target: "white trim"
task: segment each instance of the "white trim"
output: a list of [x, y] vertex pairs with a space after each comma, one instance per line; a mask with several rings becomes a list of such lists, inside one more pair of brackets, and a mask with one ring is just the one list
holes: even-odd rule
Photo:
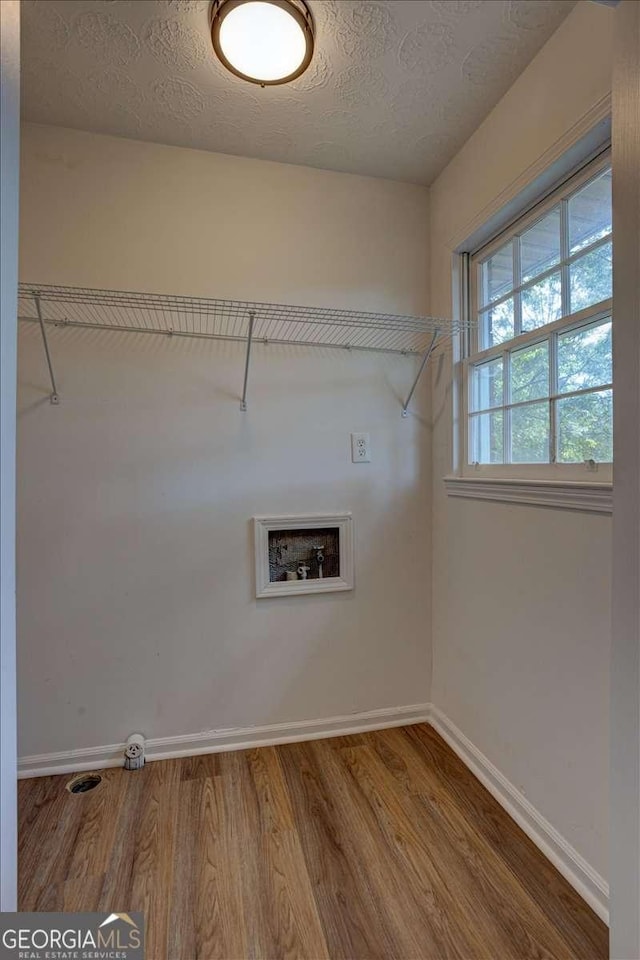
[[477, 248], [508, 226], [509, 220], [521, 215], [523, 209], [533, 206], [541, 196], [545, 196], [557, 181], [567, 176], [573, 169], [597, 155], [610, 140], [612, 100], [610, 91], [592, 106], [583, 116], [508, 185], [489, 202], [449, 239], [448, 245], [454, 252], [462, 252], [463, 247]]
[[432, 705], [430, 723], [434, 728], [513, 819], [604, 922], [609, 923], [609, 888], [606, 882], [536, 808], [530, 802], [452, 722], [442, 711]]
[[[342, 512], [331, 514], [318, 514], [283, 516], [254, 516], [255, 579], [256, 598], [352, 590], [354, 586], [353, 525], [351, 512]], [[288, 581], [270, 582], [269, 557], [269, 532], [281, 530], [312, 530], [329, 527], [339, 528], [339, 566], [340, 576]]]
[[[524, 217], [536, 218], [541, 202], [567, 185], [570, 179], [581, 175], [584, 168], [610, 154], [611, 128], [611, 93], [607, 93], [584, 113], [582, 117], [507, 186], [449, 238], [448, 245], [453, 252], [453, 282], [459, 284], [459, 274], [462, 269], [462, 258], [472, 250], [478, 250], [490, 244]], [[462, 337], [458, 337], [458, 350], [453, 369], [454, 390], [453, 455], [452, 469], [461, 473], [466, 472], [467, 450], [467, 414], [464, 395], [466, 381], [458, 363], [468, 351], [463, 351]], [[454, 320], [460, 320], [460, 303], [454, 295]], [[471, 313], [467, 302], [467, 320]], [[550, 482], [560, 482], [555, 469], [556, 478]], [[589, 481], [581, 473], [580, 480]]]
[[[314, 719], [260, 726], [220, 729], [191, 734], [150, 739], [145, 742], [145, 757], [151, 761], [318, 739], [360, 733], [371, 730], [429, 722], [430, 706], [427, 702], [375, 710], [321, 719]], [[18, 775], [19, 779], [122, 766], [124, 761], [124, 742], [116, 744], [21, 757], [18, 762]]]
[[506, 479], [482, 479], [450, 476], [443, 478], [447, 494], [452, 497], [457, 497], [534, 505], [596, 513], [612, 514], [613, 484], [603, 483], [567, 482]]
[[[556, 461], [558, 440], [557, 425], [561, 402], [572, 396], [582, 396], [587, 390], [575, 390], [559, 393], [557, 380], [558, 338], [569, 332], [605, 324], [611, 329], [612, 301], [611, 297], [570, 313], [569, 294], [569, 266], [578, 260], [590, 256], [593, 250], [612, 248], [612, 231], [570, 256], [567, 205], [573, 196], [610, 172], [610, 151], [607, 150], [551, 193], [533, 209], [516, 219], [509, 228], [485, 246], [473, 253], [469, 259], [470, 316], [474, 321], [470, 352], [462, 361], [463, 408], [464, 418], [459, 432], [458, 471], [461, 476], [476, 478], [496, 477], [501, 478], [592, 482], [590, 466], [582, 463], [567, 465]], [[523, 347], [538, 343], [547, 346], [549, 374], [546, 393], [529, 402], [542, 406], [545, 402], [549, 429], [548, 434], [546, 463], [513, 465], [511, 446], [511, 411], [525, 403], [514, 403], [509, 388], [512, 359]], [[536, 224], [546, 217], [551, 209], [560, 212], [560, 261], [530, 280], [522, 281], [520, 261], [520, 239]], [[520, 319], [524, 294], [552, 274], [560, 279], [562, 290], [562, 316], [533, 330], [522, 331]], [[503, 249], [505, 243], [513, 248], [513, 274], [509, 290], [494, 301], [482, 303], [489, 298], [482, 292], [481, 267], [497, 249]], [[494, 360], [500, 360], [504, 384], [502, 401], [488, 411], [478, 409], [471, 396], [472, 375], [475, 370]], [[498, 466], [485, 464], [487, 451], [476, 449], [472, 428], [483, 422], [484, 413], [502, 414], [503, 460]], [[512, 336], [503, 342], [487, 346], [482, 335], [490, 310], [507, 301], [512, 302], [514, 327]], [[610, 462], [600, 464], [603, 475], [597, 478], [601, 482], [611, 482], [612, 467]], [[588, 388], [588, 392], [607, 392], [611, 397], [611, 382]], [[478, 439], [484, 440], [484, 433], [480, 430]]]

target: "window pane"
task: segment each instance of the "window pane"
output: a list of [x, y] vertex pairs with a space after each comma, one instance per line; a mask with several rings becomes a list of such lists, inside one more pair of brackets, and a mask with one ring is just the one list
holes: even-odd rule
[[486, 304], [508, 293], [514, 287], [513, 276], [513, 244], [511, 240], [509, 243], [481, 264], [481, 305]]
[[522, 292], [522, 331], [526, 332], [545, 325], [559, 319], [562, 315], [561, 288], [560, 272], [550, 275]]
[[573, 313], [606, 299], [612, 297], [612, 244], [609, 242], [585, 255], [570, 265], [570, 284], [571, 312]]
[[611, 319], [597, 324], [593, 324], [558, 336], [558, 393], [567, 393], [612, 383], [612, 358]]
[[589, 183], [571, 198], [568, 203], [569, 213], [569, 235], [570, 253], [572, 254], [611, 232], [612, 212], [611, 183], [611, 169], [605, 171], [597, 178]]
[[600, 392], [565, 398], [557, 400], [558, 441], [558, 461], [563, 462], [581, 462], [591, 459], [600, 462], [611, 462], [613, 458], [612, 403], [612, 394], [611, 389]]
[[503, 432], [503, 411], [499, 410], [491, 413], [481, 414], [470, 417], [470, 458], [471, 462], [484, 463], [502, 463], [504, 459]]
[[549, 402], [545, 401], [541, 403], [529, 404], [522, 407], [516, 407], [511, 410], [511, 431], [512, 463], [530, 463], [549, 462]]
[[497, 306], [489, 309], [481, 316], [481, 331], [482, 347], [487, 348], [504, 342], [514, 337], [514, 305], [512, 297]]
[[549, 347], [548, 340], [511, 353], [511, 402], [516, 403], [549, 396]]
[[526, 282], [560, 262], [560, 208], [558, 207], [521, 235], [520, 247], [522, 282]]
[[503, 362], [501, 357], [474, 367], [472, 373], [471, 410], [480, 410], [502, 405], [503, 401]]

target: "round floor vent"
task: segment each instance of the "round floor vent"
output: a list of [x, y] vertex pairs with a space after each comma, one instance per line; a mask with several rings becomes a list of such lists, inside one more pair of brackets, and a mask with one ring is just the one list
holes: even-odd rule
[[67, 790], [73, 794], [81, 794], [86, 793], [96, 788], [102, 782], [102, 777], [97, 774], [83, 774], [72, 779], [67, 785]]

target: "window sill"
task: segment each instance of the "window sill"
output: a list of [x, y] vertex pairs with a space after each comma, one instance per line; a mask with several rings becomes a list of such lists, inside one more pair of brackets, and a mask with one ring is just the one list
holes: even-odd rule
[[488, 478], [480, 479], [449, 476], [443, 479], [448, 496], [541, 506], [593, 513], [612, 514], [612, 483], [591, 483], [583, 482], [500, 479]]

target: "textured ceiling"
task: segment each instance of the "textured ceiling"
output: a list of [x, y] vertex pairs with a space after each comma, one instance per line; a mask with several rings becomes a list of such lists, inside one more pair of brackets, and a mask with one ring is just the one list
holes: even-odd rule
[[262, 89], [233, 77], [215, 60], [209, 37], [207, 0], [23, 0], [23, 114], [28, 120], [189, 147], [429, 184], [459, 148], [574, 6], [571, 0], [309, 0], [317, 28], [315, 56], [307, 73], [289, 85]]

